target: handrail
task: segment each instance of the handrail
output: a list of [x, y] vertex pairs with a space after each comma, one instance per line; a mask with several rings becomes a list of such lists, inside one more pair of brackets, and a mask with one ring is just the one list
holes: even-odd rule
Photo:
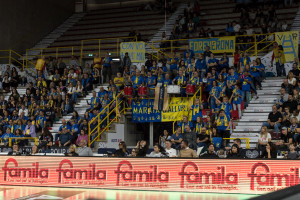
[[[199, 86], [198, 90], [197, 90], [193, 96], [192, 96], [190, 100], [193, 101], [195, 99], [196, 99], [198, 92], [200, 92], [200, 102], [202, 98], [202, 89], [201, 88], [203, 87]], [[176, 130], [175, 129], [175, 125], [178, 121], [179, 114], [177, 114], [176, 118], [173, 122], [173, 134], [175, 134]]]
[[[90, 132], [89, 133], [89, 146], [90, 148], [92, 143], [93, 144], [106, 129], [107, 131], [107, 129], [111, 123], [115, 121], [116, 118], [117, 120], [118, 114], [117, 115], [118, 111], [118, 106], [122, 104], [120, 103], [123, 103], [123, 100], [121, 100], [118, 104], [117, 102], [115, 108], [110, 111], [106, 116], [106, 117], [103, 118], [102, 121], [98, 123], [98, 124], [93, 131]], [[105, 128], [101, 129], [103, 130], [98, 130], [98, 134], [91, 142], [91, 138], [90, 137], [92, 132], [94, 132], [96, 129], [97, 128], [99, 129], [100, 126], [106, 119], [108, 122]], [[110, 121], [109, 122], [109, 118], [113, 111], [115, 111], [116, 115], [114, 119], [113, 119]], [[122, 111], [126, 110], [124, 109], [124, 107]], [[90, 127], [89, 125], [89, 129], [90, 131]], [[100, 120], [100, 117], [99, 118]]]
[[[36, 71], [32, 69], [29, 66], [28, 68], [28, 63], [34, 66], [35, 66], [35, 64], [27, 59], [26, 58], [15, 51], [11, 49], [7, 50], [0, 50], [0, 52], [7, 52], [8, 54], [8, 56], [6, 56], [0, 57], [0, 58], [7, 59], [8, 59], [8, 62], [11, 66], [12, 61], [14, 61], [21, 65], [24, 71], [25, 66], [27, 68], [34, 73], [36, 73]], [[13, 55], [15, 55], [19, 58], [18, 59], [14, 58]], [[18, 60], [21, 59], [22, 59], [22, 61]]]
[[[117, 102], [118, 98], [122, 95], [122, 92], [120, 92], [104, 109], [96, 116], [88, 123], [89, 141], [89, 147], [91, 143], [90, 142], [90, 136], [92, 132], [94, 132], [97, 128], [99, 133], [99, 130], [100, 126], [104, 120], [100, 121], [100, 119], [101, 115], [105, 113], [105, 112], [109, 112], [109, 109], [112, 104], [112, 103]], [[98, 120], [98, 123], [96, 127], [92, 130], [91, 129], [91, 124], [96, 120]]]
[[18, 140], [33, 139], [35, 140], [35, 145], [38, 145], [38, 138], [36, 137], [10, 137], [9, 140], [9, 147], [13, 146], [12, 145], [12, 140], [15, 139], [17, 141]]
[[250, 138], [222, 138], [225, 140], [234, 140], [235, 139], [246, 140], [246, 149], [249, 149], [250, 148], [249, 139]]

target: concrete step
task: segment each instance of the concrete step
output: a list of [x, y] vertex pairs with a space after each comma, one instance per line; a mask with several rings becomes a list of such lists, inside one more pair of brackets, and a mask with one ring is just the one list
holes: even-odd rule
[[273, 107], [271, 106], [275, 104], [273, 103], [260, 103], [260, 105], [254, 104], [249, 104], [248, 107], [254, 107], [258, 109], [263, 109], [267, 107], [268, 108], [269, 107]]
[[268, 90], [270, 91], [262, 90], [257, 90], [257, 92], [259, 96], [262, 95], [278, 95], [279, 96], [280, 95], [280, 91], [278, 90], [274, 91], [270, 90], [272, 91]]
[[253, 104], [261, 104], [268, 103], [268, 104], [272, 103], [273, 104], [277, 102], [277, 99], [276, 98], [267, 100], [263, 100], [260, 98], [257, 100], [251, 100], [250, 103]]
[[259, 137], [260, 134], [258, 133], [252, 133], [238, 132], [234, 132], [231, 134], [231, 138], [238, 137], [244, 138], [255, 137]]
[[251, 117], [253, 118], [243, 118], [238, 121], [243, 122], [266, 122], [267, 120], [267, 118], [264, 118], [266, 119]]
[[261, 130], [261, 126], [250, 126], [250, 124], [242, 126], [240, 125], [236, 126], [235, 131], [244, 132], [260, 132]]
[[250, 126], [248, 127], [253, 126], [262, 126], [262, 122], [239, 122], [238, 121], [237, 126]]
[[272, 111], [272, 110], [271, 106], [270, 108], [265, 107], [264, 109], [252, 107], [249, 108], [249, 106], [245, 111], [244, 109], [244, 113], [259, 113], [257, 112], [264, 113], [268, 113]]

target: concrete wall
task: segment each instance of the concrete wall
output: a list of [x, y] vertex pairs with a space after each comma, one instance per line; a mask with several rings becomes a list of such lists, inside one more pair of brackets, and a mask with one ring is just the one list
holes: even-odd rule
[[75, 6], [74, 0], [10, 0], [6, 1], [1, 1], [0, 4], [1, 32], [0, 30], [0, 49], [12, 49], [20, 53], [24, 53], [25, 49], [33, 47], [37, 43], [45, 36], [52, 31], [69, 17], [74, 12]]

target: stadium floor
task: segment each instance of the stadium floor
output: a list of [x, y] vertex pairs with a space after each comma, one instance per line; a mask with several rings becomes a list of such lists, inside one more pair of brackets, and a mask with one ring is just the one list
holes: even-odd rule
[[179, 200], [233, 200], [244, 200], [249, 199], [257, 195], [231, 194], [202, 193], [167, 192], [143, 191], [114, 190], [87, 189], [69, 188], [38, 187], [9, 186], [0, 186], [0, 199], [7, 200], [43, 200], [50, 199], [48, 200], [61, 199], [76, 200], [82, 199], [105, 200], [115, 200], [113, 199], [122, 200]]

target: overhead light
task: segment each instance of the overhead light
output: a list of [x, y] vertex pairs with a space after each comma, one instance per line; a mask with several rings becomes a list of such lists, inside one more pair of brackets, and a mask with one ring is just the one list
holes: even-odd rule
[[111, 60], [116, 61], [120, 61], [120, 58], [114, 58]]

